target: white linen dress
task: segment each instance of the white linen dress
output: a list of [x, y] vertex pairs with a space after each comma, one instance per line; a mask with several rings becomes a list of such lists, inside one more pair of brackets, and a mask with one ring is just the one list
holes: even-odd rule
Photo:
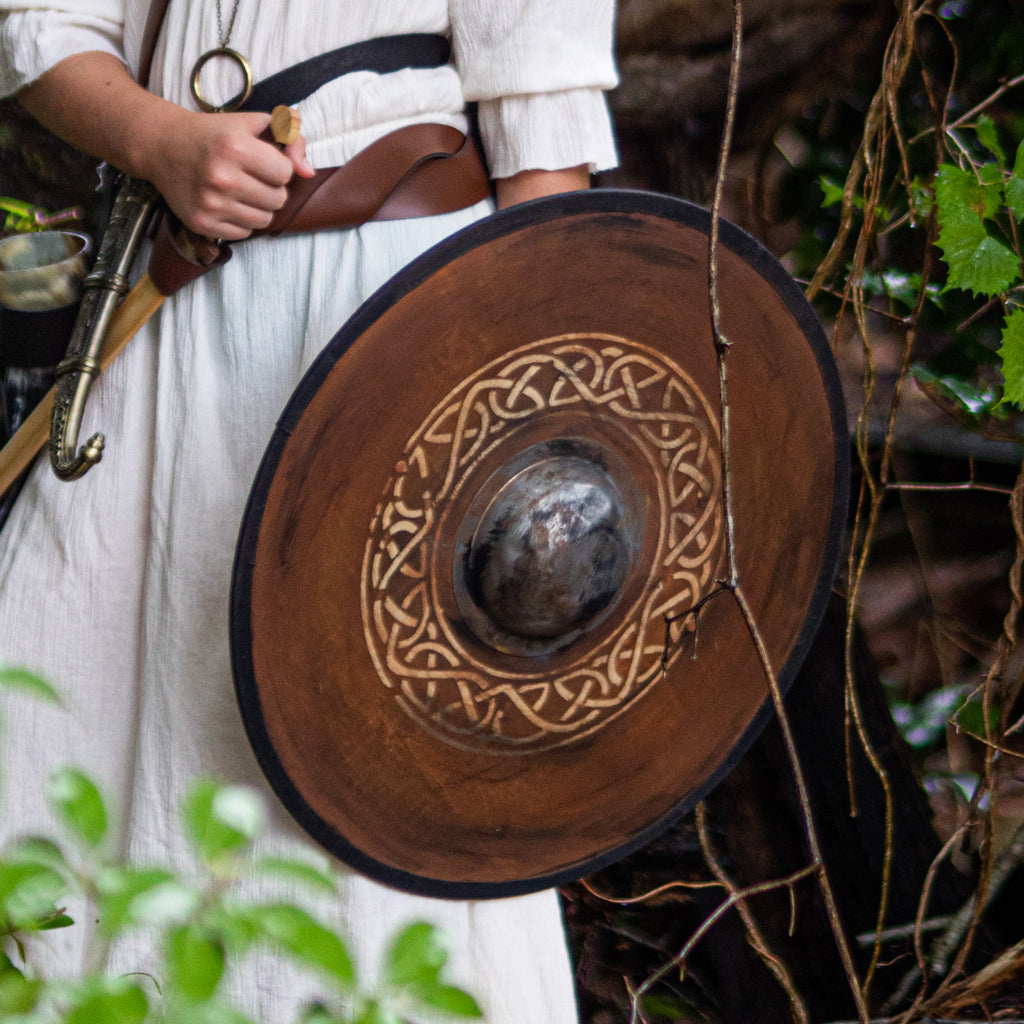
[[[46, 777], [58, 763], [78, 764], [97, 778], [121, 813], [122, 853], [136, 862], [188, 862], [176, 821], [181, 795], [195, 775], [265, 786], [235, 708], [228, 648], [228, 593], [234, 546], [249, 487], [278, 415], [310, 361], [365, 298], [418, 253], [491, 209], [487, 203], [457, 214], [239, 244], [231, 262], [175, 295], [93, 388], [82, 437], [101, 429], [108, 439], [102, 463], [73, 485], [57, 481], [45, 464], [38, 465], [0, 539], [0, 661], [32, 667], [60, 686], [64, 710], [6, 697], [2, 741], [2, 836], [53, 828], [41, 799]], [[457, 67], [384, 74], [356, 73], [325, 86], [299, 106], [313, 166], [340, 164], [376, 137], [404, 124], [429, 120], [463, 127], [463, 96], [479, 100], [482, 133], [495, 177], [527, 168], [608, 167], [616, 159], [603, 94], [615, 81], [611, 56], [612, 0], [294, 0], [278, 3], [242, 0], [229, 45], [248, 55], [258, 80], [319, 52], [367, 38], [406, 32], [451, 33]], [[477, 995], [491, 1024], [570, 1024], [577, 1016], [562, 924], [554, 892], [481, 903], [436, 901], [400, 894], [348, 872], [337, 900], [321, 902], [319, 913], [346, 930], [363, 978], [372, 976], [380, 949], [401, 923], [421, 918], [443, 926], [453, 942], [453, 979]], [[146, 14], [146, 0], [0, 0], [0, 94], [9, 95], [70, 54], [101, 49], [133, 64]], [[188, 75], [197, 56], [218, 44], [214, 0], [172, 0], [154, 61], [150, 89], [189, 107]], [[283, 1024], [310, 990], [271, 959], [252, 961], [235, 981], [235, 1004], [258, 1019]], [[48, 940], [54, 952], [33, 951], [71, 973], [81, 961], [88, 919]], [[272, 822], [261, 852], [283, 852], [306, 842], [271, 795]], [[146, 970], [142, 941], [114, 950], [114, 970]], [[232, 95], [230, 70], [214, 62], [203, 79], [210, 94]], [[223, 0], [225, 24], [233, 0]]]

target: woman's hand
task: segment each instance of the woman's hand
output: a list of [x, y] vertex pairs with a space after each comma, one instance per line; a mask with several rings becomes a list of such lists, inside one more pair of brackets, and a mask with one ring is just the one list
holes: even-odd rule
[[235, 241], [268, 224], [286, 200], [285, 186], [293, 174], [313, 176], [301, 137], [283, 150], [258, 138], [270, 123], [270, 115], [257, 113], [210, 114], [191, 111], [149, 93], [133, 81], [120, 61], [108, 53], [90, 52], [66, 58], [18, 94], [19, 101], [42, 123], [76, 147], [102, 159], [132, 176], [152, 181], [184, 224], [198, 234]]
[[270, 123], [269, 115], [258, 113], [196, 113], [173, 107], [159, 124], [151, 124], [138, 144], [137, 174], [153, 183], [185, 226], [200, 235], [233, 241], [247, 237], [254, 229], [265, 228], [287, 199], [286, 186], [294, 174], [309, 178], [315, 173], [305, 156], [305, 143], [301, 136], [284, 150], [259, 138]]

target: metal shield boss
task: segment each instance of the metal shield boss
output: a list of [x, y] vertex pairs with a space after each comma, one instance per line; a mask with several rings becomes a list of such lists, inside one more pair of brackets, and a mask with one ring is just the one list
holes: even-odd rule
[[645, 843], [696, 803], [746, 750], [771, 711], [760, 658], [732, 593], [721, 590], [730, 518], [737, 572], [783, 689], [792, 680], [824, 608], [839, 553], [846, 508], [847, 432], [838, 379], [822, 329], [795, 283], [769, 253], [740, 229], [721, 223], [718, 290], [726, 354], [731, 445], [729, 507], [723, 485], [722, 411], [708, 297], [709, 214], [688, 203], [654, 194], [600, 190], [527, 203], [475, 224], [424, 254], [382, 288], [340, 329], [296, 390], [267, 449], [243, 522], [234, 575], [232, 637], [236, 687], [248, 734], [267, 778], [290, 812], [319, 843], [359, 871], [408, 891], [459, 898], [497, 897], [536, 890], [587, 874]]

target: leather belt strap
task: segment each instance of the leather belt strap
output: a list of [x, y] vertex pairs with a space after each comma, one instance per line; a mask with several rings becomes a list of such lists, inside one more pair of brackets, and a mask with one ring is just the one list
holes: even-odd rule
[[366, 147], [341, 167], [318, 170], [315, 179], [295, 178], [289, 189], [289, 199], [267, 228], [254, 234], [275, 234], [316, 230], [328, 227], [351, 227], [373, 220], [392, 220], [451, 212], [477, 203], [491, 194], [489, 181], [471, 139], [451, 126], [432, 123], [410, 125], [396, 130]]
[[[389, 220], [449, 213], [476, 204], [491, 195], [490, 181], [473, 141], [453, 127], [433, 123], [405, 126], [377, 140], [341, 167], [321, 169], [313, 179], [293, 178], [288, 201], [267, 228], [253, 235], [272, 235], [357, 226], [371, 220]], [[229, 245], [193, 236], [168, 211], [160, 223], [149, 264], [149, 275], [158, 291], [167, 296], [231, 257]]]
[[152, 0], [144, 27], [140, 48], [137, 80], [144, 88], [148, 88], [150, 73], [157, 42], [169, 4], [169, 0]]
[[[277, 105], [293, 105], [329, 81], [356, 70], [388, 73], [408, 67], [425, 68], [439, 67], [448, 63], [450, 56], [450, 42], [445, 36], [422, 33], [410, 33], [357, 42], [309, 59], [275, 74], [257, 84], [242, 110], [270, 112]], [[141, 40], [137, 80], [144, 88], [148, 87], [150, 72], [157, 42], [170, 0], [151, 0]]]
[[238, 110], [268, 112], [278, 105], [294, 105], [328, 82], [358, 70], [384, 74], [408, 68], [428, 69], [442, 67], [450, 61], [451, 45], [447, 37], [435, 34], [413, 33], [374, 38], [348, 45], [311, 58], [283, 70], [256, 84], [246, 102]]
[[[473, 141], [449, 125], [417, 124], [397, 129], [368, 146], [341, 167], [321, 169], [312, 180], [294, 177], [288, 186], [289, 198], [268, 227], [254, 235], [290, 233], [357, 226], [370, 220], [400, 219], [452, 212], [476, 204], [492, 194], [487, 173]], [[286, 69], [257, 84], [242, 110], [269, 112], [275, 105], [297, 103], [327, 82], [358, 70], [386, 73], [409, 67], [441, 67], [450, 59], [450, 41], [441, 35], [408, 34], [367, 40], [331, 51]], [[148, 273], [156, 288], [166, 297], [230, 257], [230, 246], [190, 235], [169, 212], [163, 217], [154, 242]]]

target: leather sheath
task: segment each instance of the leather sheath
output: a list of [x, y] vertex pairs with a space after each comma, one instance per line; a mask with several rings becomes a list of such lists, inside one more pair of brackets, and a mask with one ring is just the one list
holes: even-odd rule
[[[254, 232], [252, 237], [357, 226], [371, 220], [392, 220], [448, 213], [474, 205], [491, 195], [491, 183], [474, 141], [451, 126], [431, 123], [404, 126], [375, 141], [340, 167], [322, 169], [311, 179], [294, 177], [289, 186], [289, 198], [267, 228]], [[150, 279], [161, 294], [168, 296], [230, 258], [231, 246], [192, 235], [169, 211], [165, 213], [157, 230], [149, 265]]]

